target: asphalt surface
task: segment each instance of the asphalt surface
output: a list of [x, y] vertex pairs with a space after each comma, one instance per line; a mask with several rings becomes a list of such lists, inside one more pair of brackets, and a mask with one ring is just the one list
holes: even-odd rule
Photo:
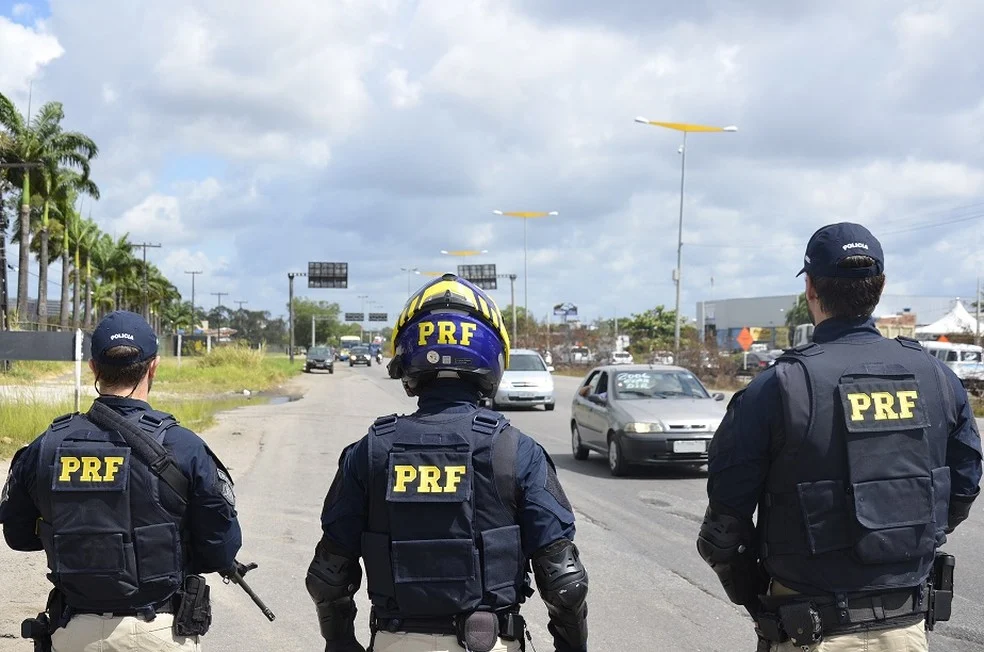
[[[245, 578], [278, 616], [268, 623], [240, 589], [211, 575], [214, 623], [203, 641], [203, 649], [220, 651], [324, 649], [313, 606], [304, 588], [304, 574], [320, 535], [319, 514], [343, 447], [363, 435], [374, 417], [382, 414], [413, 411], [414, 403], [379, 366], [350, 368], [338, 364], [335, 374], [317, 373], [293, 381], [307, 396], [298, 402], [250, 406], [227, 412], [205, 437], [231, 469], [245, 535], [240, 561], [256, 561], [260, 567]], [[541, 442], [553, 458], [578, 519], [577, 542], [590, 575], [589, 618], [591, 650], [681, 650], [729, 652], [756, 648], [749, 617], [727, 600], [717, 580], [696, 553], [694, 541], [706, 506], [704, 473], [667, 469], [641, 470], [626, 478], [610, 478], [605, 460], [594, 452], [585, 462], [576, 462], [570, 453], [569, 407], [578, 379], [557, 376], [557, 410], [548, 413], [539, 409], [505, 412], [512, 423]], [[980, 504], [945, 547], [957, 557], [957, 591], [952, 622], [939, 624], [931, 639], [932, 649], [959, 652], [984, 649], [984, 585], [978, 579], [984, 569], [984, 552], [978, 544], [984, 531]], [[0, 545], [0, 650], [30, 650], [28, 642], [16, 640], [20, 619], [36, 614], [47, 592], [43, 554], [15, 554]], [[524, 607], [537, 650], [552, 650], [545, 627], [546, 613], [537, 594]], [[363, 644], [368, 643], [368, 601], [362, 589], [359, 598], [358, 633]]]

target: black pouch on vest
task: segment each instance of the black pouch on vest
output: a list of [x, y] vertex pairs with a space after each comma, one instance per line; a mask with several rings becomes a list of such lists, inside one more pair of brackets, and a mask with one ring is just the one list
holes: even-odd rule
[[822, 641], [822, 622], [819, 612], [812, 602], [794, 602], [779, 606], [778, 611], [783, 630], [795, 646], [805, 647], [816, 645]]
[[189, 575], [184, 578], [183, 588], [180, 594], [180, 601], [174, 617], [174, 631], [177, 636], [198, 636], [206, 634], [211, 624], [211, 608], [209, 594], [209, 588], [204, 577], [197, 575]]
[[954, 584], [953, 579], [955, 564], [955, 556], [937, 552], [934, 562], [934, 568], [933, 587], [931, 599], [931, 610], [933, 622], [950, 620], [952, 605]]
[[495, 647], [499, 639], [499, 622], [497, 613], [489, 611], [476, 611], [465, 617], [456, 620], [457, 636], [459, 644], [471, 652], [488, 652]]

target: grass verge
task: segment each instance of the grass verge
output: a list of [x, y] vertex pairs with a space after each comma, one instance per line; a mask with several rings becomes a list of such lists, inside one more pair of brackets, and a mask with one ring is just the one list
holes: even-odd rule
[[[230, 348], [218, 348], [209, 355], [199, 358], [185, 358], [179, 368], [176, 359], [163, 359], [151, 395], [151, 403], [155, 409], [170, 412], [187, 428], [200, 432], [212, 425], [218, 412], [257, 402], [243, 397], [230, 396], [229, 392], [249, 389], [254, 392], [268, 390], [281, 384], [302, 370], [298, 364], [291, 366], [286, 356], [268, 356], [256, 351]], [[0, 458], [5, 458], [43, 432], [55, 417], [73, 411], [75, 403], [71, 400], [55, 401], [26, 397], [19, 401], [0, 401]], [[92, 383], [92, 374], [87, 370], [82, 383]], [[91, 403], [91, 399], [84, 399], [81, 410], [86, 411]]]
[[0, 369], [0, 384], [17, 384], [21, 383], [48, 380], [71, 373], [74, 368], [74, 363], [70, 362], [42, 361], [11, 361], [6, 370]]

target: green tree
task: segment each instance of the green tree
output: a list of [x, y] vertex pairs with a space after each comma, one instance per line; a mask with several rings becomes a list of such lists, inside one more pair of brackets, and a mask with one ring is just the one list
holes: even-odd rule
[[343, 335], [358, 335], [362, 332], [357, 324], [343, 324], [340, 317], [341, 313], [339, 304], [331, 302], [294, 297], [294, 341], [296, 346], [309, 346], [311, 342], [312, 330], [312, 316], [316, 321], [315, 331], [318, 344], [335, 344], [338, 336]]
[[[42, 195], [43, 202], [39, 237], [33, 239], [32, 244], [39, 243], [36, 248], [39, 264], [39, 276], [37, 312], [37, 322], [42, 325], [47, 322], [47, 295], [49, 256], [56, 258], [62, 253], [60, 243], [49, 251], [49, 236], [51, 227], [50, 214], [54, 211], [59, 217], [63, 210], [73, 210], [71, 205], [79, 193], [84, 193], [95, 199], [99, 199], [99, 189], [89, 178], [72, 170], [55, 166], [55, 169], [43, 170], [44, 188]], [[63, 287], [62, 295], [63, 299], [68, 295]], [[63, 306], [61, 315], [68, 315]], [[92, 144], [93, 151], [96, 145]]]
[[785, 323], [788, 328], [792, 331], [797, 325], [811, 323], [812, 321], [809, 311], [805, 291], [798, 296], [796, 301], [792, 307], [786, 312]]
[[20, 249], [17, 307], [23, 319], [27, 312], [29, 256], [30, 246], [31, 181], [40, 181], [43, 188], [45, 176], [62, 166], [80, 170], [83, 177], [89, 179], [89, 162], [99, 152], [94, 142], [82, 133], [62, 131], [61, 122], [64, 118], [63, 105], [58, 102], [47, 102], [32, 119], [24, 117], [7, 97], [0, 93], [0, 128], [7, 133], [4, 156], [14, 161], [40, 163], [40, 168], [37, 175], [30, 171], [21, 174]]
[[[540, 326], [535, 317], [522, 306], [516, 306], [516, 329], [513, 328], [513, 306], [510, 304], [501, 309], [501, 314], [504, 320], [506, 329], [509, 334], [510, 338], [513, 338], [513, 333], [516, 332], [519, 340], [524, 341], [529, 338], [535, 337], [539, 331]], [[512, 342], [512, 347], [520, 347], [520, 342]]]

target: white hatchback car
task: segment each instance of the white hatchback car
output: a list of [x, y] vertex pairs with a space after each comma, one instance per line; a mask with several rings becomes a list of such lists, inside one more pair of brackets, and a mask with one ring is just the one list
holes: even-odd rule
[[551, 374], [552, 369], [536, 351], [527, 349], [513, 349], [510, 354], [509, 365], [502, 378], [494, 398], [493, 407], [530, 406], [542, 405], [549, 412], [555, 408], [554, 383]]
[[633, 364], [634, 362], [633, 356], [627, 351], [615, 351], [610, 354], [608, 363], [612, 365], [625, 364]]

